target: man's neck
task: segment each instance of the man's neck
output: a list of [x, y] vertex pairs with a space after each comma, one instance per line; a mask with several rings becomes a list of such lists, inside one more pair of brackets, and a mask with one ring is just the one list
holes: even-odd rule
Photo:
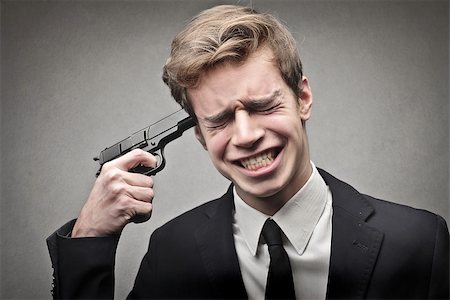
[[297, 176], [297, 180], [293, 181], [295, 184], [283, 188], [278, 192], [272, 195], [265, 197], [257, 197], [249, 194], [242, 190], [236, 184], [236, 190], [241, 199], [245, 202], [250, 206], [259, 211], [267, 215], [272, 216], [288, 202], [307, 182], [311, 176], [313, 171], [312, 169], [311, 162], [307, 160], [307, 163], [300, 167]]

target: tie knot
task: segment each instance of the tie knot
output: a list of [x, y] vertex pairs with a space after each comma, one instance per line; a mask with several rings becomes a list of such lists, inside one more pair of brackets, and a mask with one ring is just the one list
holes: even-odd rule
[[262, 230], [262, 234], [268, 246], [281, 245], [282, 245], [281, 229], [280, 228], [277, 224], [276, 222], [271, 219], [267, 219], [264, 225]]

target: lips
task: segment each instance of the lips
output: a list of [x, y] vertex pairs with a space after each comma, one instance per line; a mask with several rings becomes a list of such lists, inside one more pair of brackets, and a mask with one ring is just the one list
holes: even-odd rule
[[240, 165], [246, 169], [249, 170], [254, 171], [264, 167], [270, 166], [276, 157], [278, 153], [279, 152], [274, 149], [272, 149], [267, 151], [259, 153], [256, 155], [242, 159], [239, 160]]

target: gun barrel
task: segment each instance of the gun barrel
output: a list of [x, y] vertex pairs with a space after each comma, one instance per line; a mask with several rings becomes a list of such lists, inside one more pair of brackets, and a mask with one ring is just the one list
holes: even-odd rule
[[195, 126], [196, 124], [195, 120], [191, 117], [189, 116], [178, 123], [178, 126], [182, 132], [186, 131], [186, 130], [191, 128]]

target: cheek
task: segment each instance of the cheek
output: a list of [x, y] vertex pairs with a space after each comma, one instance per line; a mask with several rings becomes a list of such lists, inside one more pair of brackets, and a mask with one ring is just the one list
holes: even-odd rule
[[285, 116], [279, 116], [275, 115], [269, 117], [265, 119], [263, 123], [266, 129], [277, 134], [281, 136], [287, 137], [294, 136], [298, 136], [298, 133], [302, 130], [302, 126], [301, 119], [294, 116], [287, 117]]
[[220, 133], [208, 138], [207, 137], [206, 143], [209, 154], [215, 165], [218, 160], [220, 160], [224, 157], [226, 148], [228, 141], [226, 134], [222, 133]]

